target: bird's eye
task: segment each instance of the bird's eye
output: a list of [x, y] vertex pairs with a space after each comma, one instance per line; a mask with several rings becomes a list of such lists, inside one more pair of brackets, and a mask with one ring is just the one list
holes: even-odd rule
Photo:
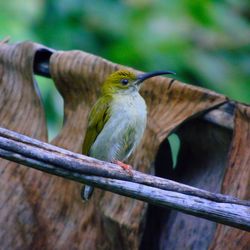
[[127, 85], [129, 81], [128, 79], [122, 79], [121, 82], [123, 85]]

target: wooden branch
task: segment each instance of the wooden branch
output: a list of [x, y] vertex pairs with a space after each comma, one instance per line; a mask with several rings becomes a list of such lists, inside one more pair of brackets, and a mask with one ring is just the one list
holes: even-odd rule
[[106, 162], [104, 162], [57, 147], [31, 138], [0, 127], [0, 157], [52, 174], [76, 181], [91, 185], [116, 193], [145, 201], [149, 203], [169, 208], [176, 209], [183, 212], [235, 227], [245, 230], [250, 231], [250, 201], [245, 201], [229, 196], [213, 193], [165, 179], [141, 173], [137, 171], [132, 171], [133, 176], [128, 175], [125, 171], [121, 170], [117, 165]]

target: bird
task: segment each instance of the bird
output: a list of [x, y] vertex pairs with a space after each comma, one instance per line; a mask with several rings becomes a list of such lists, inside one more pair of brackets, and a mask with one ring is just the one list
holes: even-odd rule
[[[132, 70], [124, 69], [120, 69], [109, 75], [104, 82], [101, 89], [101, 95], [92, 108], [89, 114], [87, 128], [82, 148], [82, 154], [104, 161], [115, 163], [122, 167], [124, 170], [131, 171], [131, 166], [124, 163], [139, 144], [143, 136], [147, 120], [147, 109], [146, 104], [143, 98], [139, 93], [140, 88], [145, 80], [155, 76], [167, 74], [176, 74], [171, 71], [157, 71], [146, 73], [137, 73]], [[94, 188], [86, 184], [81, 191], [81, 196], [84, 201], [89, 200], [93, 192]]]

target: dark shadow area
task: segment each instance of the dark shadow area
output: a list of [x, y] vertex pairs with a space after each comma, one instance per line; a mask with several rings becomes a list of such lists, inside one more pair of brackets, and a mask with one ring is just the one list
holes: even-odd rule
[[[179, 136], [180, 142], [180, 148], [175, 169], [172, 168], [172, 161], [171, 157], [170, 146], [167, 140], [162, 143], [155, 161], [156, 175], [210, 191], [215, 192], [220, 192], [226, 164], [228, 151], [232, 137], [232, 131], [212, 124], [198, 118], [196, 118], [181, 125], [175, 133]], [[195, 250], [208, 249], [214, 235], [216, 227], [216, 223], [172, 210], [164, 209], [149, 205], [145, 231], [140, 249], [142, 250], [147, 249], [190, 249]]]
[[35, 74], [46, 77], [50, 77], [49, 66], [49, 62], [50, 58], [53, 53], [53, 51], [48, 49], [43, 49], [45, 48], [41, 49], [40, 49], [35, 53], [33, 65], [33, 70]]
[[[146, 218], [147, 218], [146, 222], [145, 229], [140, 248], [141, 250], [148, 249], [158, 249], [159, 239], [160, 241], [160, 236], [164, 226], [168, 220], [169, 214], [171, 210], [166, 209], [156, 206], [152, 205], [148, 205], [147, 215]], [[155, 175], [165, 178], [172, 179], [174, 180], [176, 178], [174, 169], [170, 145], [166, 138], [161, 144], [157, 155], [155, 161]]]

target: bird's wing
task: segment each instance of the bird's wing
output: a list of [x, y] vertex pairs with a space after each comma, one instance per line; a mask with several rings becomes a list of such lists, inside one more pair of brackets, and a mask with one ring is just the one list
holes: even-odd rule
[[103, 128], [106, 123], [109, 119], [111, 115], [110, 108], [111, 98], [113, 97], [107, 96], [100, 98], [93, 107], [89, 115], [88, 125], [85, 137], [83, 144], [82, 151], [83, 154], [88, 155], [90, 149], [95, 140]]

